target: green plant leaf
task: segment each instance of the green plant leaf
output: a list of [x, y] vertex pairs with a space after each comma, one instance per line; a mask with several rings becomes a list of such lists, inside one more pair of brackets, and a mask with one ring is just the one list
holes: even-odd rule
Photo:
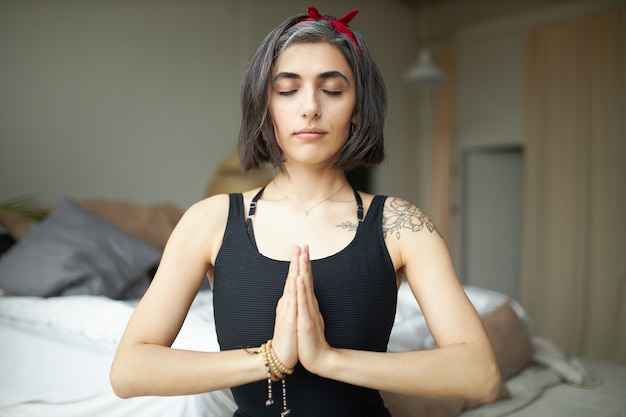
[[36, 194], [28, 194], [19, 196], [0, 202], [0, 212], [10, 212], [22, 215], [40, 222], [48, 213], [48, 210], [40, 206], [39, 200]]

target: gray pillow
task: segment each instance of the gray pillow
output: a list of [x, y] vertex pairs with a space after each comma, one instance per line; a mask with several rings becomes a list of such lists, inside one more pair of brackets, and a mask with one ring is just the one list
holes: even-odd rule
[[145, 276], [147, 270], [158, 263], [162, 254], [161, 250], [136, 239], [107, 220], [88, 211], [71, 199], [65, 198], [44, 220], [0, 258], [0, 289], [11, 295], [23, 295], [44, 297], [73, 294], [103, 295], [113, 298], [122, 298], [126, 290], [136, 284], [137, 280]]

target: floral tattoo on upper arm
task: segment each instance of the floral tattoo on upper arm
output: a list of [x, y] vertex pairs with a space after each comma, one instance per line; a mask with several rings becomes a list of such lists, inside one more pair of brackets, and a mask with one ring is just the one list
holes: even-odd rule
[[398, 198], [392, 198], [385, 206], [383, 214], [382, 225], [384, 239], [385, 237], [393, 235], [400, 240], [401, 230], [406, 229], [415, 232], [425, 229], [432, 233], [437, 231], [434, 224], [431, 220], [422, 210], [405, 200]]

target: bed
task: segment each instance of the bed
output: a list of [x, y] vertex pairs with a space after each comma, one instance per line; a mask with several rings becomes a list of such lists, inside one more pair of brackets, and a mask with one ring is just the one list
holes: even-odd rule
[[[117, 343], [138, 299], [147, 286], [168, 236], [182, 213], [170, 205], [143, 207], [127, 202], [65, 198], [38, 224], [17, 215], [0, 216], [0, 224], [4, 226], [3, 252], [0, 256], [0, 354], [0, 417], [43, 416], [73, 417], [86, 416], [230, 416], [235, 408], [229, 390], [179, 397], [145, 397], [122, 400], [113, 395], [107, 376]], [[502, 294], [482, 288], [466, 286], [466, 292], [482, 318], [498, 359], [505, 382], [497, 400], [489, 405], [474, 404], [460, 399], [411, 397], [387, 393], [383, 396], [394, 417], [586, 416], [603, 417], [626, 416], [626, 366], [595, 359], [569, 357], [549, 340], [531, 336], [529, 331], [532, 321], [522, 306]], [[397, 314], [389, 345], [391, 351], [433, 348], [433, 340], [407, 285], [403, 283], [399, 290]], [[198, 293], [174, 346], [200, 350], [217, 350], [210, 288], [205, 287]]]

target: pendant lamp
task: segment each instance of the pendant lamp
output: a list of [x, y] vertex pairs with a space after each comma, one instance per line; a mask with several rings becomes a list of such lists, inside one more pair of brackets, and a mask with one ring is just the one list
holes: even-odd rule
[[417, 58], [413, 64], [405, 74], [405, 81], [412, 86], [420, 88], [421, 87], [427, 88], [436, 86], [442, 83], [446, 78], [435, 62], [432, 52], [429, 48], [423, 47], [418, 52]]
[[445, 79], [445, 75], [436, 64], [432, 50], [428, 47], [427, 43], [429, 36], [429, 17], [428, 0], [423, 0], [419, 10], [421, 43], [423, 46], [418, 50], [418, 54], [416, 59], [412, 65], [405, 74], [405, 82], [417, 88], [429, 88], [434, 87], [442, 83]]

